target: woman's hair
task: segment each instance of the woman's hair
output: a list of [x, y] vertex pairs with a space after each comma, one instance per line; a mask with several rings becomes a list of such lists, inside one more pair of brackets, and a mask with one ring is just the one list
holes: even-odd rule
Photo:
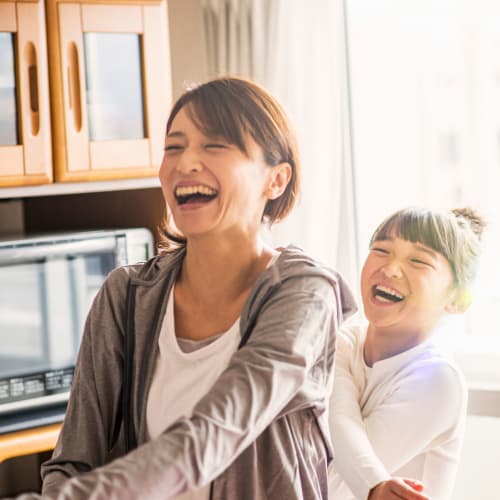
[[477, 269], [480, 252], [480, 239], [486, 223], [473, 209], [469, 208], [454, 209], [449, 212], [439, 212], [421, 208], [409, 207], [396, 212], [383, 221], [375, 231], [370, 242], [370, 246], [375, 242], [395, 236], [411, 242], [424, 244], [442, 255], [448, 260], [453, 273], [455, 286], [459, 293], [468, 295], [470, 286], [474, 279]]
[[[250, 136], [262, 149], [265, 162], [270, 168], [284, 162], [291, 166], [291, 178], [285, 190], [279, 198], [266, 202], [262, 217], [270, 224], [282, 220], [292, 209], [298, 196], [300, 184], [300, 169], [298, 147], [296, 137], [285, 111], [273, 96], [260, 85], [245, 79], [233, 77], [222, 77], [207, 82], [185, 92], [175, 103], [168, 118], [166, 130], [167, 135], [175, 118], [181, 109], [185, 110], [198, 129], [206, 135], [220, 137], [239, 148], [248, 157], [247, 141]], [[160, 231], [166, 239], [161, 245], [164, 249], [185, 244], [185, 239], [173, 229], [171, 220], [167, 216]]]

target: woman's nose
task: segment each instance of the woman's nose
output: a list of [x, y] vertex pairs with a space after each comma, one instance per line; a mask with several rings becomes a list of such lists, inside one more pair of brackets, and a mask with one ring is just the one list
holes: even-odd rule
[[188, 174], [198, 172], [202, 170], [203, 166], [198, 154], [192, 149], [185, 149], [180, 156], [176, 165], [176, 169], [181, 173]]

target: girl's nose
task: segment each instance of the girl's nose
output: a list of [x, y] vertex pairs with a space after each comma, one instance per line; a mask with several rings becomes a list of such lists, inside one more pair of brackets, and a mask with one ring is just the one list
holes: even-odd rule
[[386, 277], [394, 279], [399, 279], [402, 275], [401, 267], [400, 266], [396, 260], [391, 260], [391, 261], [387, 263], [382, 267], [382, 271], [385, 275]]

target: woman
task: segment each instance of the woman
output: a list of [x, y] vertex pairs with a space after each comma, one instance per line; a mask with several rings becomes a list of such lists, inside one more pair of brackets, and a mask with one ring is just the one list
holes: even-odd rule
[[[160, 171], [162, 190], [175, 227], [167, 227], [168, 250], [145, 264], [118, 269], [110, 275], [94, 302], [87, 321], [65, 421], [53, 457], [43, 466], [44, 494], [56, 498], [179, 499], [300, 499], [327, 498], [327, 464], [331, 457], [326, 412], [337, 327], [354, 308], [352, 297], [341, 278], [293, 247], [277, 251], [264, 243], [259, 233], [262, 221], [277, 222], [289, 213], [298, 195], [299, 167], [295, 138], [282, 108], [263, 88], [246, 80], [221, 77], [187, 92], [176, 102], [168, 119], [164, 157]], [[103, 467], [110, 451], [120, 455], [137, 443], [139, 448]], [[124, 344], [134, 351], [133, 358], [124, 354]]]
[[466, 386], [460, 371], [442, 352], [435, 341], [437, 332], [446, 328], [446, 315], [464, 312], [471, 300], [470, 287], [474, 278], [480, 253], [480, 238], [485, 223], [472, 209], [458, 209], [445, 213], [416, 208], [399, 210], [388, 218], [375, 230], [361, 276], [361, 292], [367, 323], [349, 325], [342, 328], [339, 338], [334, 389], [331, 401], [330, 423], [336, 458], [330, 479], [330, 498], [335, 500], [370, 499], [446, 500], [451, 498], [463, 437], [467, 398]]

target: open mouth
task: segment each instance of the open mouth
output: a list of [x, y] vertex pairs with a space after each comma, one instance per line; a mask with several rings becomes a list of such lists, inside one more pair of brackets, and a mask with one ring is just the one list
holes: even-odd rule
[[375, 285], [372, 290], [373, 296], [383, 302], [397, 303], [402, 301], [405, 297], [396, 290], [382, 285]]
[[184, 205], [192, 203], [207, 203], [211, 201], [217, 197], [218, 192], [212, 188], [204, 185], [195, 185], [191, 186], [181, 186], [176, 188], [174, 193], [176, 200], [179, 205]]

